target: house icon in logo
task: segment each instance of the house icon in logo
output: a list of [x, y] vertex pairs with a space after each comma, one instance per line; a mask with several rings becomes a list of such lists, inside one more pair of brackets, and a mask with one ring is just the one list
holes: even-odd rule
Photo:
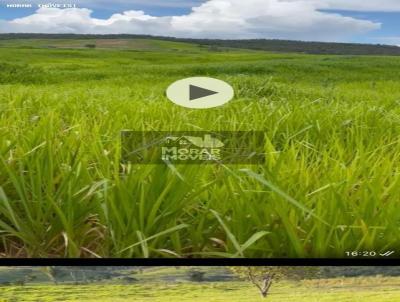
[[200, 148], [220, 148], [224, 146], [224, 143], [218, 139], [214, 138], [210, 135], [208, 134], [203, 137], [188, 136], [174, 137], [167, 137], [165, 141], [169, 144], [176, 144], [182, 147], [186, 147], [191, 145]]

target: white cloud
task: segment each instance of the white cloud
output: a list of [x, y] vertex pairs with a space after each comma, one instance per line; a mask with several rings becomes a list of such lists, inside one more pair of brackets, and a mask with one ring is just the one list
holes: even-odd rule
[[126, 11], [120, 14], [115, 14], [107, 19], [99, 19], [92, 17], [92, 11], [84, 8], [66, 9], [42, 8], [29, 16], [8, 21], [3, 21], [0, 32], [62, 33], [83, 33], [106, 34], [110, 33], [145, 34], [184, 37], [207, 38], [271, 38], [331, 41], [339, 41], [380, 28], [380, 24], [365, 20], [361, 20], [332, 13], [318, 11], [321, 6], [321, 1], [330, 2], [326, 0], [316, 1], [310, 0], [210, 0], [194, 8], [191, 13], [181, 16], [156, 17], [148, 15], [141, 11]]
[[211, 0], [194, 9], [192, 13], [185, 16], [173, 17], [172, 24], [178, 30], [186, 29], [196, 36], [201, 36], [205, 34], [210, 37], [219, 37], [223, 36], [231, 38], [237, 37], [244, 38], [258, 38], [262, 37], [315, 40], [339, 40], [349, 36], [380, 28], [380, 24], [364, 20], [359, 20], [337, 14], [320, 12], [313, 1], [305, 0], [288, 1], [270, 0]]

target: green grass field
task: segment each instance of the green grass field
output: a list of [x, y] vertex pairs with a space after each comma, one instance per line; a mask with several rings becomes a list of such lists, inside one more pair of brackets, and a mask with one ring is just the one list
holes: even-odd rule
[[[244, 282], [182, 283], [175, 284], [167, 283], [154, 283], [127, 285], [112, 285], [102, 284], [80, 285], [40, 285], [12, 286], [0, 287], [0, 302], [33, 302], [86, 301], [110, 302], [135, 301], [139, 302], [143, 301], [166, 302], [180, 301], [184, 302], [209, 301], [219, 302], [238, 301], [297, 302], [333, 302], [337, 301], [350, 302], [396, 302], [400, 300], [399, 278], [387, 278], [383, 280], [370, 278], [366, 280], [358, 279], [336, 281], [325, 280], [319, 283], [287, 284], [280, 284], [271, 289], [270, 297], [263, 299], [259, 296], [256, 289], [249, 284]], [[367, 282], [374, 282], [372, 286]]]
[[[398, 208], [400, 196], [400, 57], [315, 56], [226, 49], [215, 51], [192, 44], [150, 40], [124, 41], [0, 40], [0, 252], [3, 257], [343, 257], [346, 250], [373, 250], [380, 252], [400, 247], [400, 212]], [[237, 165], [179, 166], [155, 165], [122, 167], [120, 163], [120, 133], [122, 129], [143, 130], [263, 130], [266, 134], [265, 153], [266, 165], [250, 166]], [[165, 89], [176, 80], [192, 76], [208, 76], [227, 81], [236, 89], [236, 99], [225, 106], [209, 110], [190, 110], [176, 106], [165, 98]], [[95, 43], [96, 49], [90, 49], [85, 46]]]

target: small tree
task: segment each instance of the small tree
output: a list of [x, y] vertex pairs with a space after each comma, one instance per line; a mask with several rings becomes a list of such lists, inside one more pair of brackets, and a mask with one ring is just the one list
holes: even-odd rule
[[278, 281], [283, 279], [292, 280], [299, 280], [311, 277], [317, 275], [319, 271], [319, 267], [289, 266], [262, 266], [256, 267], [250, 266], [252, 267], [232, 267], [231, 270], [236, 274], [248, 280], [257, 287], [262, 297], [265, 298], [269, 295], [270, 289], [274, 281]]

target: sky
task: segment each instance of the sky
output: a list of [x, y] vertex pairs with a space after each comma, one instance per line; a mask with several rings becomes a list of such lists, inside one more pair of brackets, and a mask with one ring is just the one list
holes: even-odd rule
[[[152, 0], [8, 0], [0, 0], [0, 33], [65, 33], [88, 34], [144, 34], [193, 38], [250, 39], [256, 38], [365, 43], [400, 45], [400, 0]], [[23, 4], [31, 7], [11, 7], [16, 4]], [[50, 3], [61, 5], [50, 7], [42, 6]]]

